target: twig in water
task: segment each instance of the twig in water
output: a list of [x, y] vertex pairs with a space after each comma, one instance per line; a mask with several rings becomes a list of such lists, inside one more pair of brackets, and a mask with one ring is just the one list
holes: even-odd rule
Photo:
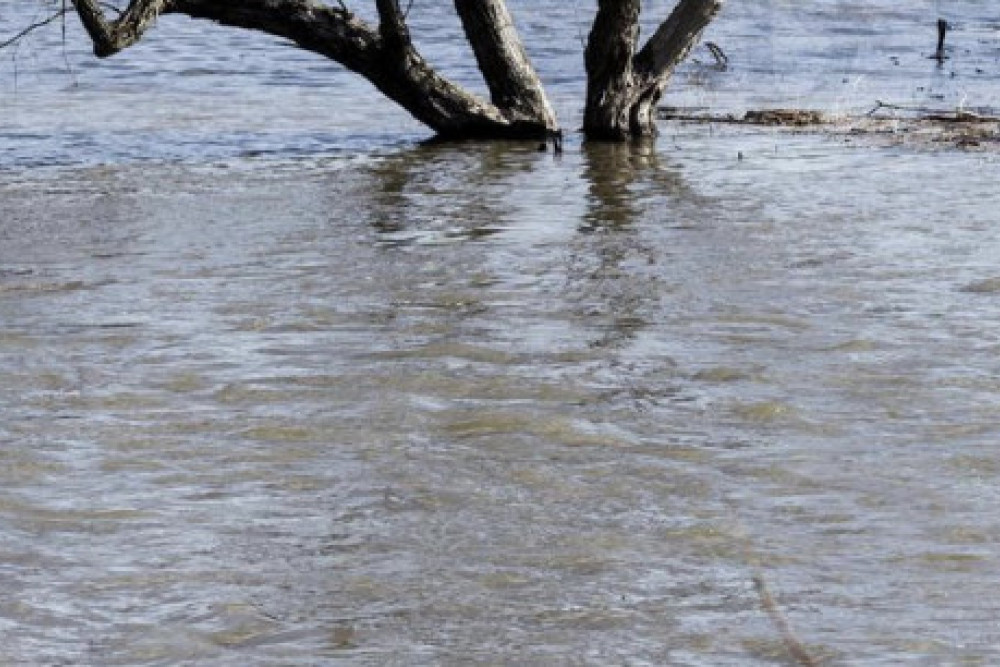
[[69, 9], [69, 0], [62, 0], [61, 7], [63, 14], [61, 25], [61, 50], [64, 63], [73, 81], [74, 86], [79, 85], [72, 65], [69, 59], [66, 46], [67, 42], [66, 14]]
[[782, 613], [775, 600], [768, 588], [761, 572], [755, 572], [752, 578], [756, 590], [761, 601], [761, 605], [778, 631], [784, 645], [791, 656], [804, 667], [818, 667], [819, 663], [808, 652], [801, 642], [795, 635], [787, 619]]
[[923, 106], [909, 106], [886, 103], [876, 99], [876, 105], [864, 115], [870, 117], [883, 109], [909, 112], [915, 116], [915, 120], [924, 121], [934, 121], [944, 123], [989, 123], [1000, 122], [1000, 116], [984, 113], [980, 113], [959, 108], [954, 111], [941, 110]]
[[820, 662], [810, 654], [795, 634], [788, 620], [782, 612], [768, 587], [760, 566], [759, 560], [754, 553], [752, 548], [751, 539], [744, 525], [733, 510], [734, 516], [742, 544], [745, 559], [752, 572], [751, 578], [763, 609], [775, 627], [784, 646], [790, 656], [802, 667], [819, 667]]
[[908, 107], [896, 104], [886, 103], [880, 100], [876, 100], [875, 106], [865, 114], [868, 116], [872, 116], [879, 111], [883, 109], [906, 111], [915, 111], [919, 109], [916, 107]]
[[721, 70], [727, 70], [729, 59], [722, 49], [715, 42], [706, 42], [705, 45], [712, 54], [716, 61], [717, 67]]
[[58, 20], [68, 12], [68, 9], [64, 7], [52, 15], [47, 18], [32, 24], [26, 27], [12, 37], [0, 43], [0, 50], [15, 44], [25, 37], [29, 34]]

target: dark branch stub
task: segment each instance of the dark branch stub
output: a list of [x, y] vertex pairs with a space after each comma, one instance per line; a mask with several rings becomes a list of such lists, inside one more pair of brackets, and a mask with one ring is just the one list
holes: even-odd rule
[[935, 53], [931, 58], [941, 62], [947, 59], [945, 51], [945, 43], [947, 32], [949, 28], [948, 22], [944, 19], [938, 19], [937, 23], [938, 35], [937, 47]]
[[115, 21], [108, 21], [105, 16], [101, 4], [95, 0], [72, 0], [83, 25], [93, 41], [95, 54], [99, 57], [107, 57], [119, 52], [138, 42], [160, 14], [169, 10], [170, 0], [132, 0], [126, 10]]
[[706, 42], [705, 45], [712, 55], [716, 62], [716, 66], [721, 72], [728, 68], [729, 61], [728, 57], [720, 46], [713, 42]]
[[387, 47], [392, 51], [404, 50], [412, 46], [409, 31], [404, 13], [399, 6], [398, 0], [376, 0], [376, 5], [380, 21], [379, 31]]

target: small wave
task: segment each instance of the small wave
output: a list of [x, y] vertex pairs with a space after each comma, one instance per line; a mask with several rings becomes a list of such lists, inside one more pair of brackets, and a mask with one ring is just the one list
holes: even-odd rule
[[76, 291], [86, 289], [87, 285], [82, 281], [68, 281], [66, 282], [43, 282], [0, 284], [0, 294], [13, 293], [41, 293], [64, 292]]

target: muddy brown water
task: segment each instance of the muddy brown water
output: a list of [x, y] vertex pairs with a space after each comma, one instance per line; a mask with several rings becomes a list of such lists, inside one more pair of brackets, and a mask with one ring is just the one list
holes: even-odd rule
[[[1000, 658], [1000, 604], [991, 590], [1000, 577], [1000, 336], [1000, 227], [995, 205], [996, 155], [855, 144], [759, 127], [667, 125], [656, 146], [583, 146], [574, 138], [560, 160], [523, 145], [420, 146], [421, 130], [341, 72], [270, 42], [167, 18], [158, 28], [178, 39], [150, 42], [107, 64], [89, 60], [71, 24], [65, 61], [49, 58], [61, 36], [43, 32], [1, 66], [0, 180], [0, 664], [51, 665], [528, 664], [795, 665], [754, 581], [763, 581], [795, 639], [819, 662], [850, 665], [995, 664]], [[927, 60], [941, 3], [824, 2], [807, 11], [777, 0], [755, 8], [733, 3], [708, 36], [728, 50], [732, 70], [718, 73], [704, 52], [678, 76], [676, 98], [686, 106], [755, 107], [769, 95], [753, 78], [771, 75], [776, 106], [865, 107], [872, 99], [989, 107], [998, 90], [983, 70], [997, 59], [988, 2], [949, 3], [957, 45], [969, 38], [944, 72]], [[574, 118], [582, 5], [545, 2], [525, 22], [564, 117]], [[846, 88], [798, 70], [821, 62], [867, 78]], [[900, 78], [864, 68], [893, 44]], [[38, 7], [3, 2], [3, 33]], [[826, 49], [787, 38], [803, 26], [820, 27]], [[439, 49], [436, 58], [464, 77], [462, 52]], [[454, 29], [427, 9], [425, 34]], [[785, 44], [800, 58], [784, 69]]]

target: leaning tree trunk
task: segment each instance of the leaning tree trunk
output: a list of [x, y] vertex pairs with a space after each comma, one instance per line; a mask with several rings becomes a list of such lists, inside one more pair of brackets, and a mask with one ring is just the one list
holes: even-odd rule
[[504, 0], [455, 0], [455, 7], [462, 21], [467, 38], [473, 48], [479, 67], [490, 90], [492, 101], [515, 124], [536, 124], [540, 119], [550, 131], [557, 131], [558, 125], [555, 114], [548, 101], [540, 80], [525, 51]]
[[638, 53], [640, 0], [598, 0], [599, 8], [588, 41], [585, 56], [588, 88], [583, 130], [589, 139], [617, 141], [656, 135], [656, 107], [676, 66], [682, 61], [722, 6], [722, 0], [681, 0], [670, 15]]
[[369, 80], [379, 90], [443, 138], [492, 138], [543, 139], [558, 129], [555, 117], [514, 29], [502, 0], [456, 0], [469, 40], [481, 62], [488, 62], [483, 71], [493, 97], [492, 102], [482, 99], [437, 73], [415, 48], [398, 0], [375, 0], [380, 24], [375, 28], [353, 14], [343, 6], [335, 7], [312, 0], [132, 0], [124, 12], [113, 20], [107, 20], [100, 0], [72, 0], [99, 57], [108, 57], [138, 42], [160, 14], [180, 13], [225, 25], [259, 31], [288, 39], [300, 47], [324, 55]]

